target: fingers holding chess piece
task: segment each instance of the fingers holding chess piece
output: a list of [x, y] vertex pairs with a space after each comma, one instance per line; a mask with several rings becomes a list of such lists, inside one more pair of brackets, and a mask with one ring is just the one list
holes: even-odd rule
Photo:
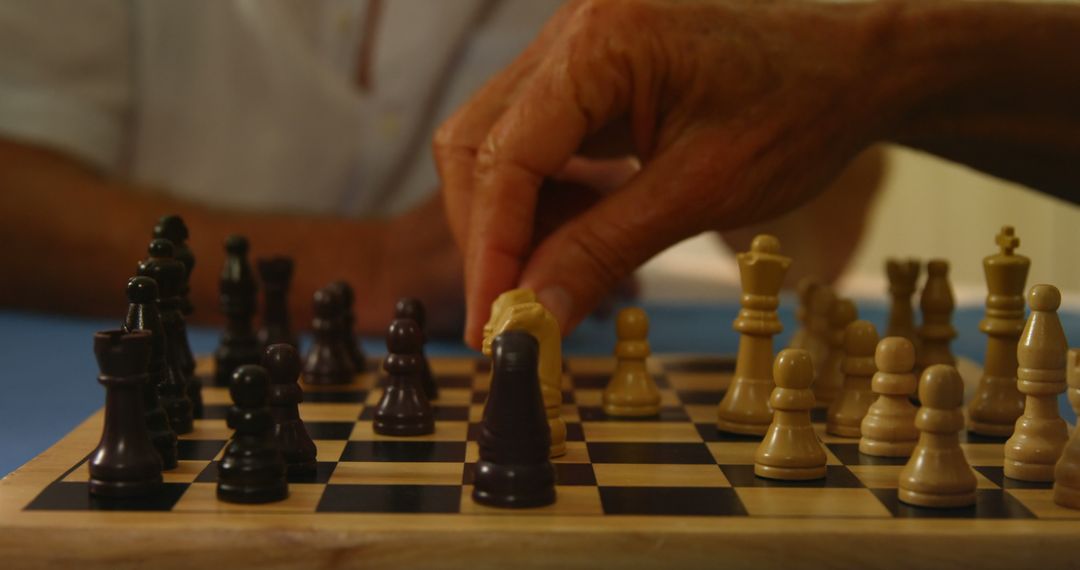
[[1054, 477], [1054, 467], [1068, 439], [1068, 429], [1058, 410], [1058, 397], [1065, 389], [1067, 343], [1057, 312], [1061, 298], [1058, 289], [1049, 285], [1035, 285], [1027, 296], [1031, 312], [1021, 335], [1017, 349], [1017, 388], [1025, 397], [1025, 408], [1022, 416], [1017, 420], [1013, 434], [1005, 444], [1004, 474], [1008, 477], [1030, 482], [1051, 482]]
[[919, 438], [919, 433], [915, 426], [916, 409], [911, 402], [911, 397], [915, 394], [918, 382], [913, 370], [915, 363], [915, 350], [912, 342], [904, 337], [888, 337], [877, 343], [873, 359], [878, 370], [871, 379], [871, 391], [878, 396], [868, 409], [860, 427], [859, 452], [866, 455], [886, 457], [905, 457], [911, 454]]
[[920, 431], [919, 441], [908, 462], [900, 473], [898, 495], [900, 501], [917, 506], [946, 508], [968, 506], [975, 503], [976, 478], [965, 457], [959, 443], [959, 435], [964, 427], [963, 404], [963, 382], [953, 366], [945, 365], [933, 365], [925, 370], [920, 380], [918, 394], [922, 405], [916, 417], [916, 426]]
[[774, 417], [763, 440], [756, 450], [754, 471], [757, 476], [771, 479], [790, 480], [807, 480], [825, 477], [827, 458], [824, 448], [818, 438], [811, 423], [810, 412], [814, 405], [814, 396], [811, 387], [814, 372], [810, 355], [807, 351], [799, 349], [784, 349], [776, 358], [773, 371], [776, 387], [773, 391], [769, 402], [774, 412]]
[[658, 415], [660, 407], [660, 393], [651, 375], [647, 369], [646, 360], [650, 353], [648, 338], [648, 317], [642, 309], [635, 307], [621, 309], [618, 315], [616, 325], [618, 339], [615, 350], [616, 361], [616, 369], [608, 383], [603, 396], [603, 406], [606, 415], [614, 417], [644, 417]]

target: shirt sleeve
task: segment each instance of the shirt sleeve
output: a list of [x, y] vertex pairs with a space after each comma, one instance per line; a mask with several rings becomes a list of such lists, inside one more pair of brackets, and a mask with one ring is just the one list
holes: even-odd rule
[[0, 2], [0, 137], [51, 148], [69, 154], [98, 169], [113, 173], [120, 167], [131, 98], [131, 7], [136, 0], [12, 0]]

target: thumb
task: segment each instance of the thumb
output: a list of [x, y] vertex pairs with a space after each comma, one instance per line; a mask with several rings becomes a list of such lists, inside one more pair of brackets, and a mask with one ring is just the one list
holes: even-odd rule
[[564, 333], [569, 332], [625, 278], [644, 262], [664, 249], [709, 227], [707, 200], [715, 200], [703, 183], [709, 179], [700, 175], [710, 169], [706, 163], [698, 169], [689, 164], [695, 158], [682, 152], [681, 145], [675, 145], [656, 157], [623, 188], [607, 196], [593, 207], [565, 224], [540, 243], [528, 260], [522, 273], [521, 286], [536, 291], [539, 300], [561, 324]]

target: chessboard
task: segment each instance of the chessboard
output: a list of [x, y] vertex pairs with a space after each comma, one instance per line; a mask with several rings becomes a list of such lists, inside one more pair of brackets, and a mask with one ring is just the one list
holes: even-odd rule
[[[962, 447], [978, 478], [977, 504], [967, 509], [931, 509], [908, 506], [897, 501], [897, 475], [906, 460], [861, 456], [856, 441], [825, 434], [823, 411], [815, 412], [815, 426], [828, 451], [827, 477], [819, 481], [783, 482], [757, 478], [752, 471], [757, 439], [716, 431], [717, 406], [733, 372], [734, 358], [655, 354], [648, 363], [663, 397], [659, 417], [632, 421], [605, 417], [601, 395], [615, 364], [611, 357], [573, 357], [565, 361], [563, 415], [568, 425], [568, 453], [556, 459], [557, 503], [537, 509], [509, 510], [481, 506], [471, 500], [471, 479], [478, 452], [476, 439], [489, 380], [489, 362], [481, 358], [431, 357], [431, 365], [440, 387], [434, 435], [398, 439], [374, 434], [370, 420], [382, 389], [376, 361], [349, 386], [307, 387], [300, 413], [318, 447], [318, 477], [312, 482], [291, 482], [288, 500], [260, 505], [231, 504], [215, 499], [216, 464], [230, 435], [224, 419], [230, 400], [225, 387], [204, 387], [205, 414], [192, 433], [180, 436], [180, 467], [166, 473], [163, 493], [143, 500], [103, 500], [89, 496], [86, 459], [101, 435], [103, 413], [97, 412], [51, 448], [0, 482], [0, 558], [8, 567], [76, 565], [80, 568], [137, 566], [153, 557], [155, 567], [256, 566], [342, 568], [388, 563], [435, 567], [615, 566], [756, 567], [796, 563], [849, 567], [892, 565], [932, 567], [974, 563], [977, 568], [1022, 568], [1035, 557], [1060, 567], [1076, 564], [1075, 542], [1080, 533], [1080, 512], [1055, 506], [1049, 485], [1018, 482], [1003, 477], [1002, 441], [963, 434]], [[977, 366], [963, 360], [961, 375], [978, 378]], [[202, 359], [199, 374], [207, 384], [209, 359]]]

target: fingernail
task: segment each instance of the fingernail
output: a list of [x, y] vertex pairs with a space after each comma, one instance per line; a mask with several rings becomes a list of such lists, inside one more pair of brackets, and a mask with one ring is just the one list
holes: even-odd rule
[[561, 326], [565, 326], [570, 316], [573, 307], [573, 303], [570, 295], [564, 288], [556, 286], [541, 290], [537, 295], [537, 300], [552, 313]]

